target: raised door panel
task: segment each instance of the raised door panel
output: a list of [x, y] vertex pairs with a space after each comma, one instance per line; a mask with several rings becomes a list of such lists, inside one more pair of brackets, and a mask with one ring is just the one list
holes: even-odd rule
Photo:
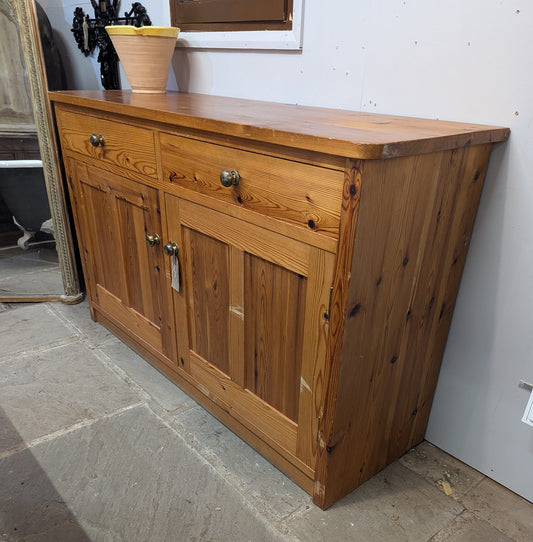
[[83, 232], [80, 238], [85, 264], [90, 298], [98, 310], [114, 320], [116, 324], [132, 332], [136, 339], [153, 352], [170, 360], [176, 360], [176, 347], [171, 299], [168, 293], [170, 272], [161, 245], [149, 247], [145, 240], [147, 234], [163, 235], [158, 202], [157, 190], [79, 162], [68, 161], [69, 183], [77, 211], [78, 230]]
[[244, 301], [245, 313], [244, 340], [246, 388], [293, 421], [298, 422], [299, 396], [302, 361], [303, 327], [305, 310], [307, 277], [289, 271], [280, 266], [246, 253], [244, 259]]
[[210, 360], [213, 365], [226, 374], [230, 374], [229, 359], [229, 316], [230, 306], [229, 279], [230, 275], [229, 264], [229, 257], [230, 247], [226, 244], [196, 231], [186, 228], [184, 234], [189, 252], [190, 272], [188, 276], [190, 297], [189, 304], [192, 310], [189, 319], [191, 339], [190, 343], [193, 350], [203, 359]]
[[176, 312], [178, 328], [188, 328], [188, 351], [182, 353], [183, 365], [203, 392], [269, 443], [300, 460], [302, 469], [311, 474], [316, 450], [317, 425], [322, 397], [329, 294], [335, 257], [328, 253], [193, 203], [166, 195], [166, 208], [169, 235], [180, 242], [180, 262], [183, 291], [176, 295], [181, 298], [183, 310]]

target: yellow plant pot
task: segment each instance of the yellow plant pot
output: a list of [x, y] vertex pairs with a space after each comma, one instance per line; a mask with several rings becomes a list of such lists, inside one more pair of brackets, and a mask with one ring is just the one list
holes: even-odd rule
[[145, 26], [138, 28], [126, 25], [105, 26], [115, 48], [133, 92], [142, 93], [165, 93], [170, 65], [178, 34], [180, 28], [170, 27], [163, 27]]

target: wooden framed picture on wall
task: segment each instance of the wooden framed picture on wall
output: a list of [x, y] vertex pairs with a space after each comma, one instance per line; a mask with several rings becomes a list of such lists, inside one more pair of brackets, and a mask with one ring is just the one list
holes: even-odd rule
[[200, 31], [205, 32], [214, 31], [291, 30], [293, 26], [293, 0], [170, 0], [171, 24], [180, 28], [182, 32], [193, 31]]

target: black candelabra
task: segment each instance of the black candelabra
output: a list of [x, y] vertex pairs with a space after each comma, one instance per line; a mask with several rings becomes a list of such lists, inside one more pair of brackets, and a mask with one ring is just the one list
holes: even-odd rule
[[98, 47], [99, 51], [97, 60], [100, 64], [100, 78], [104, 89], [121, 89], [118, 66], [119, 59], [112, 43], [104, 27], [121, 24], [138, 27], [151, 25], [151, 21], [143, 5], [138, 2], [133, 2], [130, 12], [124, 12], [123, 16], [119, 17], [120, 0], [91, 0], [95, 15], [91, 19], [79, 6], [75, 9], [73, 22], [71, 30], [81, 52], [87, 57]]

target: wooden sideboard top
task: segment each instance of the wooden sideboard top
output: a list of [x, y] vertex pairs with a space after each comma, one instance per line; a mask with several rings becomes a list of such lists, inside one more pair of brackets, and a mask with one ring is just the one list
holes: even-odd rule
[[86, 107], [100, 111], [132, 116], [140, 119], [165, 123], [237, 137], [358, 159], [385, 159], [441, 151], [473, 145], [505, 141], [509, 135], [509, 128], [351, 111], [293, 105], [190, 93], [170, 92], [163, 94], [136, 94], [129, 91], [70, 91], [50, 92], [50, 98], [54, 102]]

